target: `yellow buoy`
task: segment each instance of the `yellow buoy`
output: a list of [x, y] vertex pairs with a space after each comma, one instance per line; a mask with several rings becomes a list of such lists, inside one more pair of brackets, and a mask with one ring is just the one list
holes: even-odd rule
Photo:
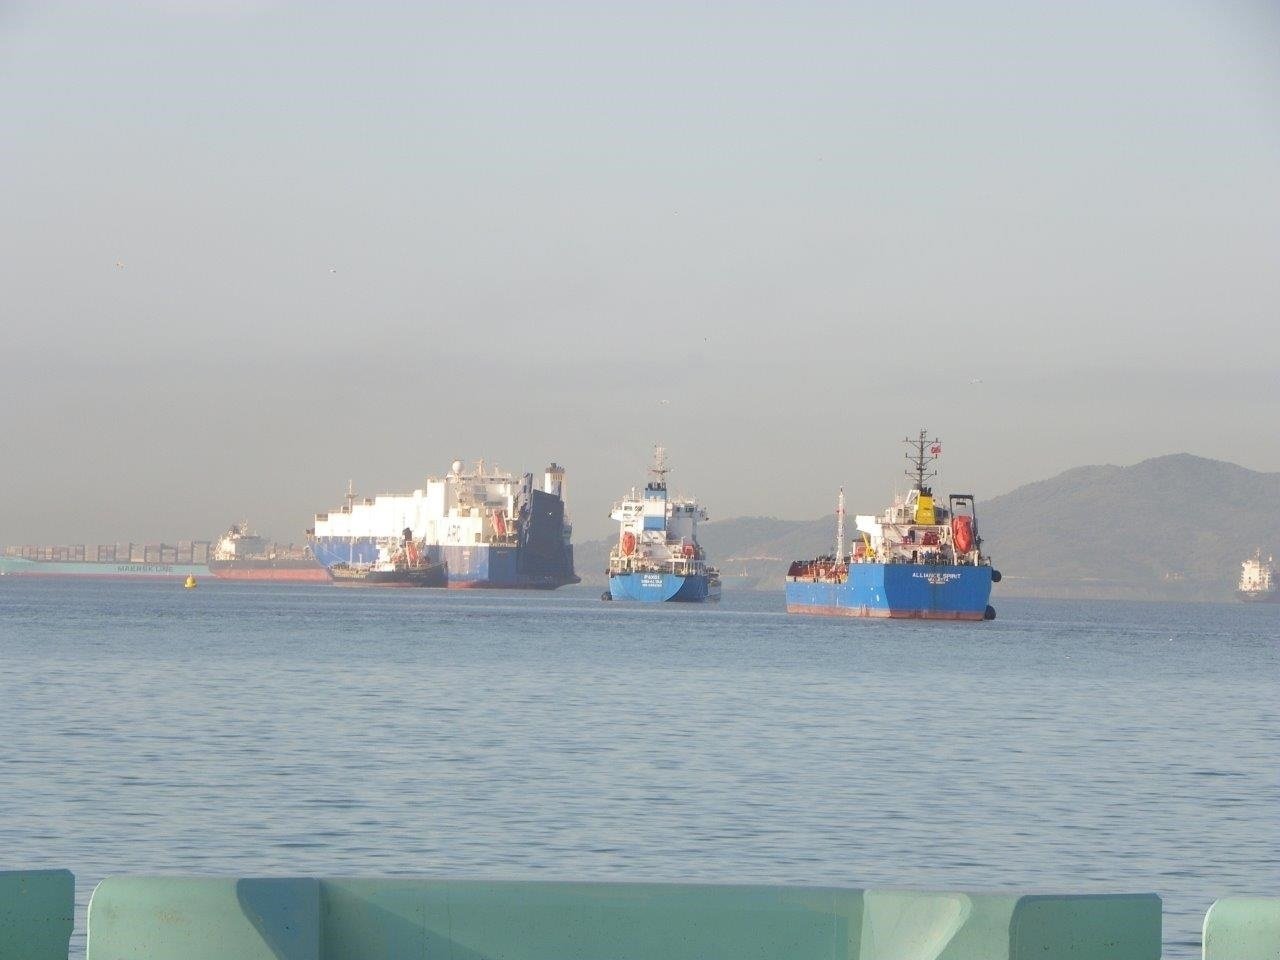
[[189, 589], [194, 589], [197, 585], [196, 578], [192, 575], [188, 575], [184, 583], [184, 588]]

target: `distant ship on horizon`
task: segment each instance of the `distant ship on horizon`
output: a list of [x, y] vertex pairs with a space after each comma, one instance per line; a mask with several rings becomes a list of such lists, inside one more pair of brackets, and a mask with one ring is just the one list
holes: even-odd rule
[[331, 578], [328, 570], [316, 560], [308, 547], [284, 546], [272, 543], [251, 530], [247, 522], [235, 523], [218, 541], [209, 558], [208, 565], [211, 574], [220, 579], [250, 582], [304, 582], [327, 583]]
[[1237, 592], [1239, 599], [1248, 602], [1280, 602], [1280, 591], [1275, 580], [1273, 567], [1274, 557], [1269, 554], [1264, 560], [1261, 549], [1257, 547], [1253, 556], [1243, 561]]
[[180, 581], [211, 577], [220, 581], [295, 583], [330, 583], [329, 572], [315, 560], [308, 548], [274, 543], [252, 531], [246, 521], [234, 524], [215, 543], [207, 540], [179, 540], [175, 543], [127, 543], [6, 546], [0, 556], [0, 576], [70, 579]]
[[41, 545], [7, 546], [0, 558], [0, 576], [118, 580], [184, 581], [189, 577], [210, 576], [208, 562], [211, 545], [209, 541], [180, 541], [174, 544], [125, 542], [97, 545]]

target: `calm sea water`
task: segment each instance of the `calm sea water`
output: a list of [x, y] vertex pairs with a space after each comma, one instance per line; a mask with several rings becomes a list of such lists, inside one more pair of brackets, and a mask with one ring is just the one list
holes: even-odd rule
[[345, 590], [336, 588], [34, 582], [5, 577], [0, 582], [0, 843], [4, 867], [67, 866], [78, 876], [77, 949], [82, 949], [83, 907], [96, 880], [114, 873], [388, 875], [747, 882], [1070, 891], [1157, 891], [1165, 900], [1166, 956], [1198, 956], [1200, 919], [1214, 897], [1279, 890], [1280, 606], [999, 601], [1000, 620], [976, 625], [830, 621], [784, 615], [778, 595], [727, 592], [721, 606], [644, 608], [599, 602], [596, 589], [539, 594]]

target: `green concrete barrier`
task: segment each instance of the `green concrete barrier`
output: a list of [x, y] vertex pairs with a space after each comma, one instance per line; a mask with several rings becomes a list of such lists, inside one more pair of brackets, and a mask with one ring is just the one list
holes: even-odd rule
[[0, 960], [66, 960], [74, 921], [74, 876], [67, 870], [0, 872]]
[[431, 880], [326, 880], [321, 888], [325, 958], [449, 956], [456, 960], [602, 960], [728, 960], [844, 960], [856, 946], [861, 914], [860, 891], [803, 888], [563, 883], [496, 883]]
[[1210, 908], [1206, 915], [1203, 928], [1203, 960], [1280, 960], [1280, 898], [1241, 898], [1218, 899]]
[[1162, 928], [1161, 901], [1157, 895], [1016, 895], [871, 891], [865, 893], [865, 912], [858, 960], [988, 960], [992, 958], [1058, 960], [1096, 958], [1141, 958], [1156, 960], [1162, 955]]
[[86, 957], [117, 960], [157, 960], [161, 958], [200, 960], [319, 960], [319, 882], [314, 879], [206, 879], [125, 877], [104, 879], [94, 891], [89, 903]]
[[87, 960], [351, 960], [435, 957], [460, 960], [918, 960], [1159, 960], [1161, 946], [1160, 901], [1155, 895], [1043, 896], [877, 891], [804, 887], [453, 881], [445, 880], [229, 880], [114, 878], [101, 883], [90, 901]]

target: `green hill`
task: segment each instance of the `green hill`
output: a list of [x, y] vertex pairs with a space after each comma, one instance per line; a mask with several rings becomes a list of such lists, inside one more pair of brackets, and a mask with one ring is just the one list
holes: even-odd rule
[[1280, 543], [1280, 474], [1255, 472], [1234, 464], [1183, 454], [1154, 458], [1129, 467], [1096, 466], [1073, 469], [1048, 480], [1028, 484], [979, 506], [982, 533], [1006, 579], [1001, 592], [1026, 595], [1198, 599], [1228, 599], [1233, 593], [1242, 561], [1257, 545], [1268, 551]]
[[[1280, 473], [1259, 473], [1234, 464], [1178, 453], [1127, 466], [1082, 466], [978, 504], [981, 533], [1005, 579], [997, 589], [999, 595], [1101, 598], [1220, 600], [1231, 598], [1242, 561], [1256, 546], [1270, 552], [1280, 547]], [[709, 522], [701, 527], [701, 543], [721, 569], [726, 588], [781, 589], [788, 561], [830, 551], [835, 521], [829, 516], [808, 522], [755, 517]], [[610, 540], [583, 543], [576, 547], [576, 567], [585, 581], [602, 584]]]

